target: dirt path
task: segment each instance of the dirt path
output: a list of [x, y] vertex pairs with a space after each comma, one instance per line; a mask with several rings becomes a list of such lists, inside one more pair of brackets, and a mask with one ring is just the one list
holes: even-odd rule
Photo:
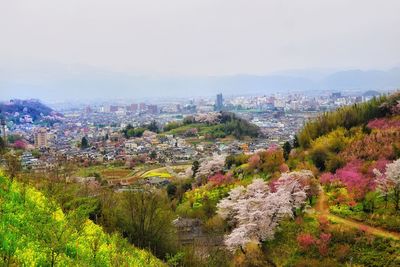
[[362, 229], [370, 234], [387, 238], [391, 238], [395, 240], [400, 240], [400, 233], [390, 231], [376, 227], [370, 226], [366, 224], [352, 220], [341, 217], [330, 213], [326, 195], [324, 191], [321, 188], [319, 197], [315, 208], [318, 213], [327, 217], [331, 221], [337, 223], [343, 224], [349, 227]]

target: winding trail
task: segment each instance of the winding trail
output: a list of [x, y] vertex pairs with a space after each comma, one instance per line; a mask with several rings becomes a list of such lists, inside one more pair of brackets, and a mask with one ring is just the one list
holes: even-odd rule
[[330, 221], [342, 224], [352, 228], [357, 228], [362, 229], [367, 232], [371, 234], [376, 236], [380, 236], [385, 238], [389, 238], [400, 241], [400, 233], [396, 232], [389, 231], [381, 228], [375, 227], [359, 222], [349, 219], [343, 218], [334, 214], [330, 213], [326, 195], [322, 188], [321, 188], [317, 203], [315, 208], [317, 212], [322, 215], [327, 217]]

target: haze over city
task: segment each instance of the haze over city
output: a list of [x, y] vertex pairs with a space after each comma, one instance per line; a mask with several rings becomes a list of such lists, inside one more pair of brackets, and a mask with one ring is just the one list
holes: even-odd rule
[[399, 1], [393, 0], [379, 1], [331, 1], [247, 1], [237, 0], [209, 1], [122, 1], [53, 1], [49, 0], [29, 1], [2, 1], [0, 11], [0, 31], [2, 38], [0, 45], [0, 88], [2, 101], [13, 97], [26, 98], [34, 97], [50, 101], [102, 98], [191, 96], [213, 95], [219, 92], [230, 94], [263, 93], [303, 90], [348, 89], [392, 89], [400, 86], [400, 32]]

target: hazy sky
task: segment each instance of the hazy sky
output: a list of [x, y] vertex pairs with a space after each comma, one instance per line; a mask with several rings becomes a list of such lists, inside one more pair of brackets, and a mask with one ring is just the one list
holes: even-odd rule
[[79, 65], [138, 74], [219, 75], [244, 73], [251, 74], [263, 74], [286, 69], [329, 68], [339, 69], [358, 68], [362, 69], [377, 68], [389, 68], [400, 64], [400, 0], [142, 0], [0, 0], [0, 65], [21, 68], [28, 66], [36, 68], [48, 64], [57, 64], [69, 66]]

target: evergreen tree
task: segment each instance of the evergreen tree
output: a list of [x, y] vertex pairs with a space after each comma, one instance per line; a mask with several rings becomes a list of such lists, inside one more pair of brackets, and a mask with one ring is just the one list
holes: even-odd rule
[[194, 178], [196, 175], [196, 174], [198, 171], [200, 165], [199, 161], [195, 160], [192, 165], [192, 169], [193, 173], [192, 177]]
[[293, 148], [298, 148], [300, 146], [299, 143], [298, 137], [296, 134], [294, 137], [293, 144]]
[[292, 148], [291, 144], [287, 141], [286, 141], [283, 146], [284, 157], [286, 161], [287, 159], [288, 161], [289, 155], [290, 153]]
[[81, 149], [85, 149], [89, 147], [89, 143], [87, 138], [85, 137], [83, 137], [81, 141]]
[[5, 143], [2, 137], [0, 137], [0, 153], [4, 151], [5, 149]]
[[156, 160], [157, 155], [156, 150], [155, 152], [154, 150], [150, 152], [149, 157], [154, 160], [155, 158]]
[[147, 127], [148, 130], [153, 132], [157, 133], [159, 132], [159, 128], [156, 122], [156, 121], [153, 120]]

